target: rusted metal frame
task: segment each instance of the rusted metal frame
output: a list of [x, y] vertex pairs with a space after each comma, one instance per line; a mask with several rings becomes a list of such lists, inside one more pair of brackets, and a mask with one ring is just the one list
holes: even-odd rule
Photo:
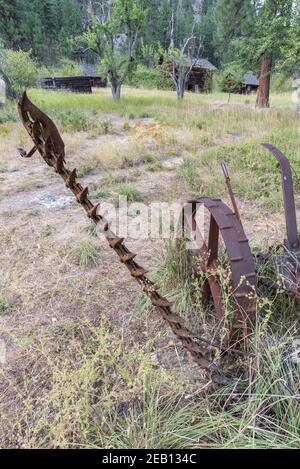
[[[210, 213], [213, 224], [210, 229], [209, 239], [210, 241], [211, 263], [217, 270], [218, 266], [215, 261], [217, 250], [217, 233], [221, 232], [231, 264], [233, 293], [237, 306], [234, 316], [233, 328], [237, 330], [244, 330], [244, 334], [248, 335], [248, 326], [256, 321], [256, 302], [253, 296], [254, 290], [257, 282], [256, 277], [254, 260], [242, 224], [233, 211], [225, 204], [221, 200], [202, 197], [194, 201], [194, 203], [203, 204]], [[208, 266], [201, 263], [199, 269], [205, 272], [208, 270]], [[202, 249], [209, 256], [209, 248], [204, 244]], [[224, 314], [223, 309], [217, 312], [217, 315]], [[214, 303], [216, 303], [212, 289]], [[201, 251], [199, 248], [199, 253], [201, 256]]]
[[131, 275], [141, 286], [146, 295], [150, 298], [152, 304], [160, 313], [171, 329], [191, 355], [193, 359], [202, 369], [206, 369], [210, 372], [215, 372], [217, 368], [216, 364], [211, 357], [212, 346], [208, 346], [206, 341], [201, 342], [201, 337], [198, 337], [186, 328], [184, 320], [178, 315], [173, 312], [169, 301], [158, 293], [158, 287], [146, 277], [146, 270], [134, 261], [136, 254], [132, 253], [124, 244], [124, 240], [116, 236], [109, 228], [109, 224], [102, 215], [97, 212], [97, 207], [88, 199], [88, 188], [83, 188], [80, 184], [76, 182], [76, 170], [71, 171], [64, 166], [64, 144], [54, 123], [43, 113], [31, 103], [25, 93], [19, 104], [19, 110], [22, 121], [30, 136], [33, 140], [37, 149], [47, 164], [53, 167], [58, 174], [62, 177], [66, 185], [73, 193], [86, 212], [88, 216], [95, 224], [100, 226], [100, 229], [106, 238], [110, 246], [117, 254], [120, 260], [128, 269]]
[[270, 144], [261, 144], [266, 149], [276, 158], [279, 163], [282, 177], [282, 183], [284, 202], [285, 209], [285, 213], [287, 236], [288, 247], [291, 251], [295, 251], [299, 250], [300, 246], [300, 242], [298, 234], [296, 212], [294, 195], [292, 175], [291, 167], [288, 159], [279, 149], [274, 146]]
[[242, 225], [234, 213], [230, 210], [228, 206], [221, 201], [217, 205], [215, 202], [211, 208], [211, 211], [219, 226], [231, 264], [232, 280], [233, 293], [237, 307], [234, 313], [233, 325], [233, 329], [245, 329], [245, 335], [248, 335], [247, 329], [256, 321], [256, 301], [254, 297], [254, 291], [257, 283], [254, 260]]
[[[192, 210], [191, 215], [188, 210], [190, 205], [185, 206], [183, 209], [183, 215], [184, 233], [193, 238], [193, 241], [201, 240], [202, 242], [197, 248], [196, 250], [192, 249], [193, 254], [196, 254], [200, 256], [199, 264], [192, 269], [192, 274], [198, 274], [201, 272], [208, 274], [204, 281], [202, 288], [202, 298], [204, 303], [208, 302], [209, 298], [212, 297], [216, 313], [220, 320], [223, 320], [225, 314], [223, 309], [222, 300], [222, 291], [218, 277], [219, 277], [219, 263], [216, 255], [217, 251], [214, 243], [217, 233], [211, 230], [210, 235], [209, 244], [212, 252], [206, 244], [201, 234], [196, 221], [197, 203], [191, 200]], [[187, 234], [187, 229], [189, 230]]]

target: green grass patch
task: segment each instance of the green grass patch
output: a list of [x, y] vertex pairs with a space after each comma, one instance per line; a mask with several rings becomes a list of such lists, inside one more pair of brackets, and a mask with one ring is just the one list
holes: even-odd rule
[[7, 312], [12, 305], [12, 303], [7, 299], [1, 296], [0, 297], [0, 314], [2, 314], [7, 313]]
[[125, 184], [123, 184], [119, 187], [118, 191], [118, 195], [121, 196], [126, 197], [128, 201], [133, 202], [141, 202], [145, 199], [145, 195], [137, 189], [136, 188], [133, 184], [129, 183]]
[[95, 246], [89, 241], [82, 241], [77, 244], [73, 250], [73, 256], [76, 263], [81, 267], [86, 268], [96, 266], [98, 265], [97, 256], [97, 252]]

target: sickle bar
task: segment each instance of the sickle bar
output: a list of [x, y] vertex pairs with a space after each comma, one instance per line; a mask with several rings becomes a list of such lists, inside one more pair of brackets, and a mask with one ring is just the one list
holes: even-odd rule
[[[220, 375], [213, 357], [213, 351], [220, 347], [214, 345], [194, 334], [186, 327], [183, 319], [172, 311], [170, 302], [159, 294], [158, 287], [146, 275], [147, 271], [135, 262], [136, 254], [132, 253], [124, 244], [124, 239], [118, 237], [110, 230], [108, 221], [102, 215], [97, 212], [97, 208], [88, 197], [88, 188], [83, 188], [77, 181], [76, 169], [71, 171], [65, 167], [65, 147], [57, 128], [50, 118], [32, 104], [25, 92], [19, 104], [19, 115], [36, 148], [46, 163], [53, 168], [62, 178], [68, 188], [72, 191], [78, 202], [84, 209], [87, 215], [98, 227], [107, 240], [109, 245], [117, 254], [121, 263], [127, 267], [131, 275], [139, 284], [144, 292], [150, 299], [152, 304], [159, 312], [161, 316], [168, 324], [173, 332], [181, 342], [185, 349], [189, 351], [194, 361], [200, 368], [208, 371], [214, 379], [219, 380]], [[24, 157], [29, 156], [24, 150], [20, 149], [20, 154]], [[29, 153], [33, 154], [33, 150]]]

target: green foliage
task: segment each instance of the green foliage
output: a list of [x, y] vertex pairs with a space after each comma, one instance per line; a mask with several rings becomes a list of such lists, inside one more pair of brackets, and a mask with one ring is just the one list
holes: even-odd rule
[[1, 106], [0, 120], [0, 124], [5, 124], [10, 122], [14, 122], [18, 121], [18, 115], [16, 107], [14, 102], [7, 100], [6, 101], [2, 108]]
[[226, 68], [226, 70], [224, 70], [219, 74], [218, 79], [218, 83], [221, 91], [226, 92], [233, 92], [238, 91], [241, 89], [242, 85], [242, 81], [241, 77], [242, 75], [234, 69], [232, 68]]
[[216, 42], [219, 57], [224, 61], [230, 61], [234, 59], [232, 47], [232, 41], [237, 38], [241, 37], [245, 34], [247, 36], [252, 29], [255, 21], [255, 12], [251, 0], [227, 0], [226, 2], [223, 0], [217, 0], [215, 15], [216, 27]]
[[79, 76], [83, 75], [82, 65], [81, 67], [80, 64], [69, 59], [66, 58], [61, 61], [61, 66], [57, 69], [55, 74], [58, 76], [66, 77], [75, 76]]
[[46, 66], [42, 64], [37, 67], [37, 75], [38, 79], [43, 79], [41, 78], [49, 77], [54, 75], [53, 71]]
[[21, 50], [17, 51], [10, 49], [0, 49], [0, 72], [5, 78], [8, 97], [15, 97], [21, 94], [25, 88], [31, 86], [35, 83], [37, 76], [37, 68], [35, 63], [31, 56], [31, 51], [26, 52]]
[[219, 59], [219, 51], [218, 47], [216, 43], [216, 35], [217, 27], [216, 23], [215, 6], [215, 0], [202, 0], [202, 17], [199, 29], [202, 45], [202, 56], [207, 58], [216, 66], [220, 66]]
[[300, 0], [295, 0], [291, 24], [291, 27], [287, 28], [285, 32], [285, 41], [282, 43], [280, 52], [284, 57], [284, 72], [292, 72], [298, 69], [299, 60], [300, 56]]
[[90, 267], [95, 266], [98, 264], [97, 257], [97, 252], [93, 244], [89, 241], [82, 241], [76, 245], [73, 251], [73, 254], [75, 262], [81, 267], [86, 268]]
[[[287, 54], [291, 59], [292, 41], [293, 33], [296, 28], [298, 14], [297, 10], [293, 11], [293, 2], [290, 0], [267, 0], [263, 3], [256, 4], [255, 17], [251, 28], [241, 32], [240, 36], [235, 35], [229, 46], [232, 50], [232, 54], [238, 56], [241, 63], [246, 64], [248, 68], [254, 68], [258, 66], [262, 57], [265, 55], [272, 57], [277, 70], [281, 69], [285, 70], [287, 65]], [[294, 55], [294, 67], [298, 58]]]
[[0, 295], [0, 315], [6, 313], [7, 311], [11, 306], [11, 302], [5, 298]]
[[127, 198], [129, 202], [142, 202], [144, 199], [144, 194], [141, 193], [134, 185], [130, 184], [122, 184], [119, 188], [118, 192], [119, 196], [122, 196]]
[[128, 0], [115, 0], [112, 5], [108, 6], [105, 18], [93, 17], [91, 22], [88, 28], [78, 41], [83, 43], [89, 49], [94, 51], [101, 59], [100, 74], [108, 78], [112, 89], [113, 99], [120, 99], [121, 86], [127, 76], [132, 64], [133, 56], [137, 43], [139, 34], [144, 20], [147, 14], [146, 1]]
[[99, 199], [106, 198], [108, 197], [108, 193], [107, 190], [104, 189], [103, 186], [100, 186], [96, 184], [92, 184], [91, 186], [92, 190], [93, 190], [91, 195], [93, 199], [94, 198]]
[[[219, 0], [216, 9], [217, 33], [217, 42], [219, 46], [221, 60], [226, 63], [236, 59], [245, 69], [251, 69], [257, 72], [260, 68], [265, 77], [270, 76], [274, 70], [285, 73], [293, 71], [298, 67], [300, 55], [300, 45], [298, 37], [299, 27], [299, 0], [268, 0], [261, 2], [231, 0], [226, 2]], [[269, 91], [268, 80], [265, 80], [260, 88], [257, 103], [261, 107], [269, 106]]]
[[84, 114], [80, 112], [74, 111], [67, 111], [63, 112], [57, 113], [57, 117], [64, 131], [68, 132], [82, 131], [89, 130], [95, 126], [93, 122]]
[[[192, 34], [201, 40], [201, 55], [220, 67], [234, 59], [243, 62], [243, 69], [258, 71], [261, 54], [272, 53], [276, 61], [276, 69], [284, 67], [283, 71], [293, 71], [299, 61], [300, 51], [300, 0], [270, 0], [255, 2], [251, 0], [142, 0], [104, 0], [100, 2], [85, 0], [10, 0], [0, 0], [0, 36], [6, 48], [17, 50], [32, 50], [33, 57], [49, 66], [58, 63], [63, 56], [76, 61], [79, 57], [78, 43], [88, 48], [84, 57], [90, 62], [101, 61], [101, 73], [108, 75], [112, 82], [123, 82], [133, 66], [133, 62], [153, 67], [157, 60], [156, 54], [160, 47], [165, 51], [171, 46], [180, 50], [186, 37]], [[63, 74], [76, 74], [80, 71], [72, 69], [70, 62], [70, 69], [66, 63]], [[146, 83], [138, 86], [152, 86], [150, 76]], [[137, 31], [140, 41], [135, 39], [135, 35]], [[132, 51], [128, 46], [132, 43]], [[136, 76], [138, 84], [140, 76]]]
[[33, 55], [40, 60], [53, 63], [57, 60], [60, 54], [69, 54], [73, 52], [70, 48], [69, 40], [72, 36], [77, 35], [83, 30], [83, 19], [79, 0], [42, 0], [12, 0], [8, 2], [5, 0], [0, 0], [0, 36], [3, 40], [6, 47], [16, 49], [20, 48], [26, 50], [32, 49]]
[[72, 57], [74, 56], [74, 43], [73, 39], [83, 30], [83, 11], [84, 7], [79, 0], [60, 0], [59, 7], [60, 18], [59, 39], [59, 52], [68, 55]]
[[292, 77], [286, 73], [280, 72], [276, 72], [272, 75], [272, 79], [271, 88], [273, 92], [292, 92], [293, 89], [292, 84]]
[[140, 88], [146, 88], [150, 89], [154, 88], [159, 89], [173, 89], [174, 85], [169, 77], [159, 69], [155, 67], [151, 68], [146, 66], [142, 64], [138, 64], [136, 68], [131, 72], [126, 81], [126, 83], [132, 86]]

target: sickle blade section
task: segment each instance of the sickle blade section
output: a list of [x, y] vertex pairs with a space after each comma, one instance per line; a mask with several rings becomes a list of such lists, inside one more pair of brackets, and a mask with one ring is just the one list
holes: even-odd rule
[[47, 141], [47, 140], [50, 135], [53, 148], [53, 151], [57, 156], [65, 154], [65, 148], [64, 143], [54, 122], [45, 114], [36, 107], [29, 99], [25, 91], [18, 105], [19, 113], [21, 119], [25, 127], [36, 144], [39, 150], [42, 143]]

